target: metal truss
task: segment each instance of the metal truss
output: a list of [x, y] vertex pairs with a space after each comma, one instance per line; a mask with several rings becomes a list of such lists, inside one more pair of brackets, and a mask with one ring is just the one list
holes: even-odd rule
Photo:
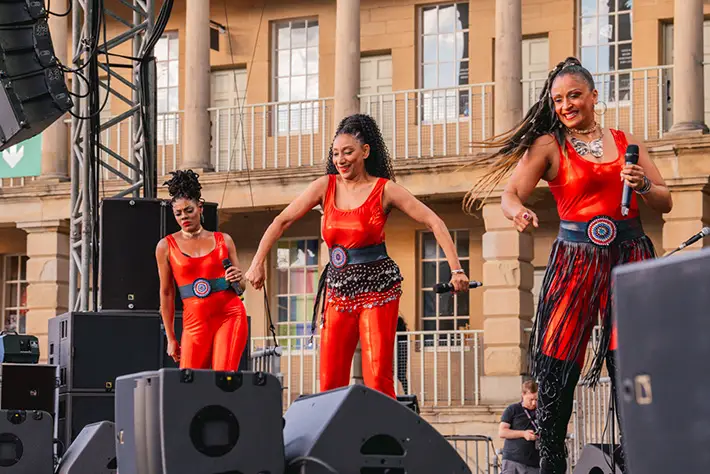
[[[98, 183], [91, 179], [96, 173], [96, 167], [108, 171], [113, 183], [120, 183], [120, 191], [112, 184], [113, 197], [142, 197], [155, 197], [154, 181], [149, 175], [155, 166], [146, 167], [145, 163], [155, 163], [156, 138], [155, 67], [153, 62], [148, 62], [148, 71], [141, 72], [141, 63], [135, 59], [145, 55], [144, 47], [155, 28], [154, 0], [72, 0], [72, 33], [73, 69], [81, 69], [85, 77], [89, 68], [85, 67], [93, 58], [97, 63], [99, 73], [107, 78], [98, 84], [83, 79], [75, 73], [71, 85], [75, 103], [71, 123], [71, 179], [69, 311], [99, 310], [95, 306], [98, 289], [92, 281], [92, 275], [99, 270], [93, 263], [98, 256], [93, 254], [96, 248], [98, 213]], [[92, 147], [90, 135], [96, 124], [101, 132], [126, 122], [130, 124], [129, 146], [121, 155], [102, 143]], [[101, 86], [107, 94], [127, 105], [127, 111], [107, 119], [90, 102], [87, 93]], [[132, 58], [105, 54], [132, 40]], [[114, 88], [118, 83], [131, 90], [131, 97], [127, 97]], [[151, 91], [142, 103], [140, 91], [143, 79], [147, 82], [145, 90]], [[102, 16], [101, 29], [94, 31], [96, 23], [91, 21], [97, 14]], [[130, 19], [107, 7], [116, 5], [123, 11], [129, 11]], [[107, 30], [104, 44], [105, 21], [112, 19], [111, 28]], [[120, 171], [109, 162], [120, 163], [127, 171]], [[98, 34], [98, 53], [90, 46], [95, 43]], [[131, 70], [130, 76], [119, 73], [127, 68]]]

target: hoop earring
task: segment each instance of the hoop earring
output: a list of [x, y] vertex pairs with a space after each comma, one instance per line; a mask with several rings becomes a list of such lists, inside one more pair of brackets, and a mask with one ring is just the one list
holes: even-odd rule
[[594, 109], [594, 113], [599, 116], [603, 116], [606, 113], [607, 109], [607, 104], [603, 101], [598, 101], [597, 105], [599, 104], [603, 104], [603, 111], [600, 113], [597, 112], [596, 108]]

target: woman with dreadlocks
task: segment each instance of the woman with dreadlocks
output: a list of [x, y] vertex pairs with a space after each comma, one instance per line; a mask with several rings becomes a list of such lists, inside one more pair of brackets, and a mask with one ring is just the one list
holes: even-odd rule
[[[172, 211], [181, 229], [177, 232], [167, 236], [158, 243], [156, 252], [160, 281], [160, 293], [161, 313], [167, 336], [167, 352], [182, 368], [236, 371], [247, 342], [248, 331], [245, 307], [232, 284], [242, 281], [235, 244], [228, 234], [207, 231], [202, 227], [203, 215], [203, 203], [197, 174], [191, 170], [171, 172], [173, 176], [167, 183], [172, 200]], [[175, 282], [183, 302], [183, 331], [180, 345], [175, 337], [174, 322]], [[225, 270], [223, 263], [228, 258], [233, 265]]]
[[[531, 339], [531, 372], [539, 380], [539, 400], [537, 412], [540, 440], [541, 474], [561, 474], [566, 471], [565, 436], [573, 405], [574, 390], [583, 370], [587, 345], [594, 326], [600, 319], [601, 331], [591, 364], [585, 378], [592, 386], [597, 383], [605, 360], [612, 380], [612, 404], [615, 399], [615, 351], [617, 347], [616, 333], [612, 321], [610, 289], [612, 268], [616, 265], [655, 257], [653, 245], [642, 229], [637, 201], [639, 197], [653, 210], [663, 213], [670, 212], [672, 205], [670, 193], [643, 144], [629, 133], [601, 127], [595, 120], [595, 106], [599, 103], [593, 77], [574, 57], [556, 65], [549, 75], [538, 100], [515, 129], [493, 140], [490, 145], [498, 147], [486, 176], [469, 193], [464, 205], [469, 210], [482, 193], [491, 191], [512, 171], [502, 195], [502, 211], [520, 233], [539, 226], [537, 215], [524, 205], [541, 179], [546, 180], [555, 199], [560, 219], [559, 234], [553, 245], [542, 287]], [[624, 183], [635, 191], [628, 215], [622, 215], [620, 204]], [[628, 143], [637, 145], [640, 151], [637, 165], [625, 164], [624, 155]]]
[[352, 358], [359, 339], [361, 344], [363, 377], [366, 385], [395, 398], [393, 375], [394, 347], [402, 279], [398, 266], [387, 256], [384, 227], [390, 211], [397, 208], [431, 230], [445, 253], [451, 270], [451, 282], [456, 291], [468, 291], [468, 279], [459, 261], [454, 243], [444, 222], [430, 209], [395, 182], [390, 157], [376, 122], [370, 116], [357, 114], [345, 118], [338, 126], [326, 165], [326, 175], [316, 180], [275, 219], [264, 235], [245, 278], [256, 288], [261, 288], [265, 279], [264, 263], [270, 249], [287, 228], [320, 203], [323, 209], [322, 234], [330, 253], [330, 262], [323, 271], [315, 304], [311, 332], [315, 332], [321, 297], [324, 303], [321, 346], [320, 389], [324, 391], [348, 385]]

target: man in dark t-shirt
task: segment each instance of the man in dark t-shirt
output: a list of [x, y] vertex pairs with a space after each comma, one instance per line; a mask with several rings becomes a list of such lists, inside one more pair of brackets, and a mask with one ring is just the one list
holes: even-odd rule
[[534, 381], [530, 380], [525, 382], [522, 387], [522, 401], [508, 406], [502, 416], [499, 428], [499, 436], [504, 440], [502, 474], [539, 474], [539, 453], [536, 446], [537, 434], [537, 428], [535, 416], [535, 411], [537, 406], [538, 388]]

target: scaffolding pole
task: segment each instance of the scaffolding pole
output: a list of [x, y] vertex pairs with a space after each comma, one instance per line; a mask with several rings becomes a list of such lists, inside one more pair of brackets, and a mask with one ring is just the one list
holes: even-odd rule
[[[115, 10], [106, 7], [107, 0], [72, 0], [72, 68], [80, 70], [86, 77], [89, 67], [85, 67], [96, 53], [90, 46], [98, 34], [98, 69], [105, 79], [96, 84], [73, 75], [71, 87], [74, 98], [73, 115], [71, 119], [71, 176], [69, 310], [82, 311], [98, 310], [94, 306], [99, 290], [92, 283], [93, 272], [98, 270], [94, 264], [95, 258], [93, 244], [99, 231], [95, 226], [99, 210], [95, 197], [100, 183], [92, 183], [92, 176], [97, 174], [95, 166], [100, 167], [100, 175], [104, 175], [112, 191], [108, 197], [155, 197], [156, 151], [156, 74], [154, 61], [142, 63], [136, 59], [145, 56], [145, 42], [152, 35], [155, 24], [154, 0], [117, 0], [110, 2]], [[122, 153], [103, 145], [97, 150], [91, 147], [90, 132], [93, 119], [98, 121], [100, 133], [128, 122], [128, 147], [120, 147]], [[91, 110], [88, 92], [102, 87], [111, 99], [116, 98], [125, 105], [125, 111], [114, 117], [106, 111]], [[120, 56], [106, 56], [111, 51], [131, 40], [133, 59], [120, 60]], [[103, 23], [99, 30], [94, 32], [91, 17], [100, 13]], [[115, 90], [118, 84], [129, 87], [132, 93], [127, 96]], [[110, 159], [127, 167], [131, 171], [124, 173], [110, 163]], [[139, 93], [144, 78], [150, 92], [145, 96]], [[125, 64], [131, 74], [123, 74], [115, 69]], [[103, 36], [107, 21], [111, 21], [111, 27], [106, 29], [106, 43]], [[104, 94], [100, 94], [99, 108], [104, 102]], [[143, 63], [149, 68], [141, 75]], [[146, 167], [150, 174], [145, 176]]]

